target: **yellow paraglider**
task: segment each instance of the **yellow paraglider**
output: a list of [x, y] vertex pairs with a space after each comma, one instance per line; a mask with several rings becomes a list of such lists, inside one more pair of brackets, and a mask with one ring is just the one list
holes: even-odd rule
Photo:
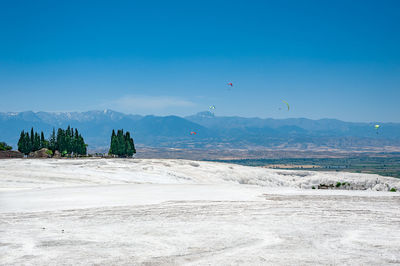
[[378, 134], [378, 130], [380, 127], [381, 126], [377, 124], [373, 127], [376, 129], [376, 134]]

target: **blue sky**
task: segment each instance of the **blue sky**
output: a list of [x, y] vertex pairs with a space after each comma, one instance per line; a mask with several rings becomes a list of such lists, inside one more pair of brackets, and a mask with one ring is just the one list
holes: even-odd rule
[[[400, 122], [400, 1], [372, 1], [357, 1], [86, 1], [1, 1], [0, 6], [0, 88], [1, 100], [0, 111], [82, 111], [107, 108], [128, 113], [166, 115], [187, 115], [206, 110], [210, 104], [216, 106], [216, 115], [234, 115], [250, 117], [276, 118], [303, 117], [314, 119], [335, 118], [347, 121], [367, 121]], [[291, 111], [284, 111], [283, 99], [291, 104]], [[227, 82], [232, 82], [235, 86], [229, 90]]]

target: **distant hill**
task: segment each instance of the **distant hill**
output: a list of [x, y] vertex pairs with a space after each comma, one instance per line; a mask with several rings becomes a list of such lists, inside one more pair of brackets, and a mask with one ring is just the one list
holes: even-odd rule
[[[171, 116], [151, 116], [129, 115], [109, 110], [103, 111], [73, 112], [52, 113], [48, 112], [38, 112], [0, 113], [0, 140], [9, 143], [15, 148], [21, 130], [28, 130], [32, 127], [49, 134], [53, 127], [77, 127], [84, 137], [91, 151], [105, 151], [108, 146], [112, 129], [122, 128], [131, 132], [137, 145], [157, 147], [231, 149], [236, 148], [246, 149], [269, 148], [281, 149], [285, 148], [304, 149], [317, 149], [322, 147], [326, 148], [347, 150], [352, 149], [364, 149], [388, 146], [400, 147], [400, 123], [382, 123], [378, 133], [373, 127], [374, 123], [354, 123], [331, 119], [312, 120], [304, 118], [276, 119], [247, 118], [239, 117], [220, 117], [208, 112], [202, 112], [195, 115], [185, 117]], [[191, 135], [192, 130], [198, 133], [195, 135]]]

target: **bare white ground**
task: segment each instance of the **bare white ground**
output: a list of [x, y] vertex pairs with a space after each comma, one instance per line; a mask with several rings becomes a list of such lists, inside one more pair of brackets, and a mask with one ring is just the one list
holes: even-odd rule
[[[400, 188], [399, 180], [375, 175], [274, 170], [217, 163], [179, 160], [107, 160], [103, 159], [83, 160], [0, 160], [0, 265], [84, 265], [93, 264], [116, 265], [272, 265], [377, 265], [400, 264], [400, 193], [386, 192], [387, 188]], [[336, 182], [348, 182], [353, 190], [311, 190], [311, 186], [322, 184], [336, 184]]]
[[129, 184], [247, 184], [265, 187], [280, 187], [309, 188], [323, 184], [336, 184], [336, 182], [346, 182], [350, 184], [349, 189], [363, 190], [368, 189], [380, 191], [386, 191], [393, 187], [400, 191], [400, 179], [368, 174], [363, 174], [336, 172], [322, 172], [287, 170], [279, 170], [211, 162], [205, 162], [182, 160], [160, 159], [87, 159], [67, 160], [63, 159], [57, 160], [15, 159], [11, 160], [0, 160], [0, 189], [5, 190], [9, 189], [40, 188], [74, 186], [93, 185]]

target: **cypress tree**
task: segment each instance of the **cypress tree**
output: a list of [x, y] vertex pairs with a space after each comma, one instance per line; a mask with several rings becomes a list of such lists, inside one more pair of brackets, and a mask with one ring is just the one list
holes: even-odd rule
[[63, 131], [60, 127], [57, 132], [56, 142], [56, 146], [60, 153], [63, 154], [65, 150], [65, 136], [64, 129]]
[[134, 152], [133, 150], [134, 148], [132, 145], [131, 141], [132, 139], [129, 132], [126, 132], [125, 138], [126, 148], [127, 146], [126, 151], [126, 155], [130, 157], [132, 157], [132, 156]]
[[117, 131], [117, 135], [114, 130], [112, 132], [110, 145], [109, 154], [111, 154], [123, 157], [129, 156], [130, 157], [136, 152], [133, 140], [130, 135], [131, 134], [127, 131], [124, 135], [123, 129]]
[[116, 148], [116, 136], [115, 131], [113, 128], [111, 139], [110, 145], [109, 154], [115, 154]]
[[43, 131], [41, 131], [40, 144], [40, 149], [43, 148], [47, 148], [46, 141], [44, 137], [44, 135]]
[[70, 135], [68, 130], [64, 130], [64, 147], [63, 152], [67, 154], [64, 155], [70, 154], [71, 153], [70, 144], [71, 138], [70, 140]]
[[50, 136], [49, 143], [49, 149], [53, 151], [53, 153], [55, 152], [56, 148], [56, 139], [55, 130], [53, 127], [53, 130]]
[[67, 152], [67, 154], [71, 154], [72, 152], [71, 141], [71, 137], [69, 133], [68, 135], [68, 131], [66, 131], [65, 140], [65, 147], [66, 145], [65, 149]]
[[78, 154], [81, 155], [86, 155], [87, 151], [87, 146], [84, 141], [83, 137], [80, 134], [78, 137]]
[[124, 157], [127, 156], [129, 147], [129, 143], [127, 142], [126, 133], [124, 136], [124, 148], [123, 155]]
[[[77, 129], [75, 127], [75, 133], [73, 134], [72, 141], [72, 146], [73, 146], [72, 150], [75, 155], [81, 154], [78, 152], [80, 151], [79, 148], [80, 143], [79, 142], [79, 134]], [[73, 133], [73, 130], [72, 131]]]
[[77, 148], [77, 154], [82, 155], [83, 155], [84, 152], [82, 140], [84, 139], [79, 135], [78, 135], [76, 140]]
[[20, 151], [20, 152], [25, 154], [25, 150], [26, 146], [25, 141], [25, 134], [24, 130], [22, 131], [21, 132], [20, 137], [18, 143], [18, 151]]
[[119, 138], [120, 130], [117, 130], [115, 138], [115, 142], [114, 140], [115, 143], [114, 154], [119, 156], [120, 147], [119, 142]]
[[86, 155], [87, 153], [87, 146], [89, 145], [85, 144], [83, 137], [81, 135], [80, 139], [81, 138], [82, 147], [82, 151], [84, 151], [80, 154], [82, 155]]
[[119, 156], [123, 156], [125, 153], [125, 143], [123, 129], [119, 130], [118, 129], [117, 136], [117, 146], [118, 144], [117, 151], [117, 155]]
[[40, 149], [40, 138], [37, 132], [35, 132], [34, 141], [33, 147], [33, 151], [36, 151]]
[[[18, 150], [24, 154], [28, 154], [33, 151], [36, 151], [42, 148], [47, 148], [55, 152], [57, 149], [63, 155], [69, 154], [78, 155], [87, 155], [87, 143], [86, 145], [83, 138], [76, 129], [69, 127], [65, 130], [58, 128], [57, 135], [54, 127], [48, 141], [45, 139], [43, 131], [39, 134], [38, 132], [34, 132], [33, 127], [31, 129], [31, 134], [23, 130], [20, 134], [20, 137], [18, 143]], [[123, 134], [122, 132], [119, 134]], [[117, 140], [116, 138], [113, 139]], [[115, 137], [115, 131], [114, 134]]]
[[78, 144], [76, 136], [72, 133], [75, 131], [71, 130], [72, 134], [70, 141], [70, 144], [71, 154], [73, 154], [75, 157], [78, 153]]
[[130, 138], [129, 143], [130, 141], [130, 146], [133, 154], [132, 155], [136, 153], [136, 151], [133, 139], [134, 138]]
[[31, 130], [30, 141], [30, 146], [32, 150], [34, 146], [34, 131], [32, 126]]
[[25, 141], [24, 139], [25, 148], [24, 146], [25, 152], [23, 152], [27, 155], [28, 154], [32, 151], [32, 148], [31, 137], [30, 137], [28, 132], [26, 132], [25, 135]]

